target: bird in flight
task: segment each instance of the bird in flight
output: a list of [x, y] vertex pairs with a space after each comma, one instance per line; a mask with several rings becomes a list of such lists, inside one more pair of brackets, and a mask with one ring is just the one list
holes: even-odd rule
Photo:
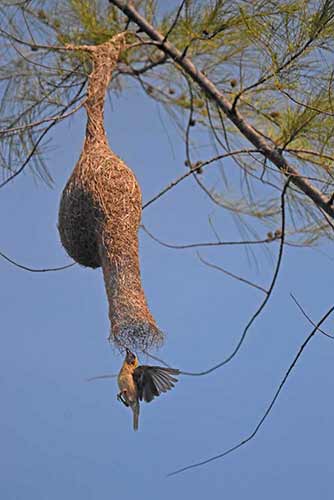
[[133, 413], [133, 426], [134, 430], [138, 430], [138, 425], [140, 406], [140, 401], [150, 402], [162, 393], [173, 388], [177, 380], [175, 376], [180, 374], [180, 370], [172, 368], [161, 367], [157, 366], [139, 365], [138, 359], [136, 355], [126, 348], [126, 356], [118, 376], [118, 384], [120, 392], [117, 395], [117, 399], [123, 403], [126, 407], [130, 407]]

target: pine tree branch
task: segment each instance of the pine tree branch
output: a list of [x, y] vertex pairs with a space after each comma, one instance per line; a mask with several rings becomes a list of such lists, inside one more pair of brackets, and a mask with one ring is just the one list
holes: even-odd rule
[[292, 166], [288, 162], [282, 154], [282, 150], [278, 148], [266, 139], [240, 114], [236, 108], [214, 84], [195, 66], [191, 60], [187, 57], [172, 44], [143, 17], [137, 11], [130, 2], [122, 0], [109, 0], [109, 2], [118, 8], [133, 22], [155, 42], [161, 51], [162, 51], [180, 66], [193, 81], [196, 82], [209, 98], [214, 101], [217, 105], [234, 124], [244, 136], [272, 162], [282, 173], [290, 178], [292, 183], [296, 186], [320, 208], [334, 219], [334, 208], [330, 202], [330, 198], [326, 196], [309, 181], [301, 176], [297, 170]]

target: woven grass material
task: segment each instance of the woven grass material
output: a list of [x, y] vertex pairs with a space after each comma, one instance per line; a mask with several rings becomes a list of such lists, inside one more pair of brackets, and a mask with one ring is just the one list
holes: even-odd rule
[[86, 136], [82, 153], [63, 192], [59, 212], [59, 230], [62, 243], [69, 255], [77, 262], [83, 266], [95, 268], [102, 266], [109, 307], [109, 315], [111, 326], [109, 340], [114, 342], [118, 347], [128, 347], [133, 350], [142, 350], [162, 343], [163, 336], [149, 310], [141, 283], [138, 249], [138, 229], [140, 224], [142, 199], [140, 187], [132, 171], [109, 147], [104, 127], [104, 104], [106, 91], [120, 54], [125, 46], [125, 34], [119, 34], [106, 43], [98, 46], [83, 47], [90, 55], [93, 67], [89, 79], [85, 106], [87, 114]]

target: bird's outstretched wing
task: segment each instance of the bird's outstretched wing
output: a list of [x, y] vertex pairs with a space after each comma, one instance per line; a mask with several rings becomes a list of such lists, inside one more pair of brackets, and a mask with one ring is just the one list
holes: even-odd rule
[[174, 384], [178, 380], [172, 375], [179, 375], [180, 371], [177, 369], [154, 366], [141, 365], [134, 370], [133, 377], [137, 387], [139, 399], [148, 402], [152, 401], [157, 396], [164, 392], [173, 388]]

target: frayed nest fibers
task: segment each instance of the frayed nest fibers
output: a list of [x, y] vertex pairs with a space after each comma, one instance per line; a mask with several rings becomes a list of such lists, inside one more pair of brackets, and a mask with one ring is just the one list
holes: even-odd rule
[[163, 336], [149, 310], [141, 283], [138, 250], [138, 232], [141, 216], [141, 192], [140, 187], [132, 171], [110, 150], [104, 129], [103, 116], [105, 94], [120, 53], [125, 46], [124, 35], [120, 34], [103, 45], [84, 47], [91, 55], [93, 69], [89, 79], [86, 104], [87, 118], [86, 138], [81, 156], [63, 192], [59, 212], [59, 230], [62, 243], [68, 253], [75, 261], [84, 266], [95, 268], [102, 266], [109, 307], [109, 315], [111, 326], [110, 339], [120, 347], [128, 347], [134, 350], [142, 350], [162, 343]]

